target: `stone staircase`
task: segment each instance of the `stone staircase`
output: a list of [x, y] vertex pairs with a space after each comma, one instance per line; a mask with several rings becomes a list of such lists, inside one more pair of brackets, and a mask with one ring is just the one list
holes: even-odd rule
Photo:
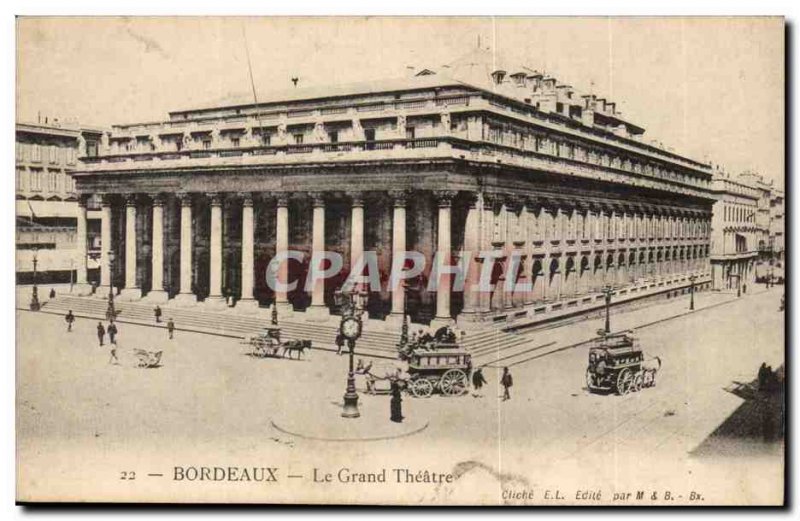
[[[177, 331], [190, 331], [241, 339], [258, 332], [266, 325], [270, 325], [270, 318], [266, 310], [257, 314], [248, 315], [230, 310], [215, 312], [204, 310], [201, 306], [184, 308], [163, 306], [162, 323], [156, 324], [152, 304], [129, 302], [115, 302], [118, 322], [165, 328], [167, 318], [173, 318]], [[312, 341], [314, 349], [336, 351], [335, 338], [338, 324], [333, 322], [324, 324], [279, 319], [284, 340], [307, 339]], [[90, 297], [60, 296], [47, 302], [42, 308], [41, 312], [64, 315], [70, 308], [77, 317], [104, 320], [107, 307], [107, 300]], [[394, 359], [399, 333], [365, 330], [356, 348], [356, 353], [360, 355]]]
[[[162, 324], [155, 323], [152, 304], [119, 301], [115, 303], [119, 322], [165, 328], [167, 318], [173, 318], [177, 330], [190, 331], [241, 339], [256, 333], [271, 322], [269, 314], [265, 309], [256, 314], [248, 315], [233, 310], [209, 311], [200, 307], [181, 307], [163, 306]], [[530, 343], [531, 338], [488, 327], [484, 329], [467, 332], [463, 346], [472, 353], [479, 365], [499, 357], [498, 353], [512, 351]], [[284, 318], [279, 320], [285, 340], [306, 339], [311, 340], [315, 349], [336, 351], [335, 340], [338, 323], [315, 323]], [[108, 302], [102, 298], [62, 295], [45, 303], [41, 312], [64, 315], [70, 308], [77, 317], [104, 320]], [[359, 355], [394, 359], [399, 332], [365, 329], [355, 350]], [[413, 332], [418, 325], [412, 323], [409, 328]]]

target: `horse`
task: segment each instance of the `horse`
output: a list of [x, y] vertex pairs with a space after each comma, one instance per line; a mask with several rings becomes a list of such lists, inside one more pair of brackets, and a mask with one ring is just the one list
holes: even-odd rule
[[285, 358], [288, 353], [288, 358], [292, 359], [292, 353], [296, 351], [298, 354], [297, 360], [300, 360], [301, 356], [307, 348], [310, 351], [312, 347], [312, 342], [309, 340], [293, 340], [287, 342], [282, 345], [283, 348], [282, 355]]

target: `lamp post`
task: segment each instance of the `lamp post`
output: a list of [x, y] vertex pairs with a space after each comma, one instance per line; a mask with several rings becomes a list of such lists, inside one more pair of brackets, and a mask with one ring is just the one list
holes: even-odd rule
[[116, 317], [114, 301], [113, 288], [113, 276], [114, 270], [115, 254], [112, 250], [108, 252], [109, 266], [109, 284], [108, 303], [108, 307], [106, 312], [106, 316], [107, 320], [112, 320]]
[[354, 352], [356, 341], [361, 335], [363, 325], [361, 317], [364, 309], [364, 293], [353, 291], [345, 291], [339, 290], [334, 296], [342, 312], [342, 319], [340, 325], [340, 332], [347, 341], [349, 356], [349, 361], [346, 388], [343, 399], [344, 403], [341, 415], [346, 418], [357, 418], [361, 416], [358, 407], [358, 396], [355, 385], [354, 368]]
[[605, 297], [606, 313], [605, 322], [605, 326], [604, 330], [607, 335], [611, 332], [610, 325], [610, 307], [611, 299], [613, 292], [613, 287], [610, 285], [606, 285], [602, 291]]
[[38, 248], [34, 248], [33, 253], [33, 283], [32, 294], [30, 304], [30, 311], [39, 311], [41, 307], [38, 297], [37, 276], [38, 254]]
[[696, 275], [693, 274], [689, 276], [690, 286], [690, 304], [689, 309], [690, 311], [694, 310], [694, 295], [695, 285]]

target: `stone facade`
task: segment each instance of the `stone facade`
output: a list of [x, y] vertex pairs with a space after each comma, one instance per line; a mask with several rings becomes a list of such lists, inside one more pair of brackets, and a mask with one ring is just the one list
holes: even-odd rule
[[[514, 312], [534, 314], [536, 308], [593, 295], [606, 284], [619, 288], [650, 280], [709, 273], [712, 195], [710, 166], [641, 142], [642, 129], [623, 120], [606, 100], [559, 94], [581, 111], [557, 101], [551, 109], [533, 99], [545, 90], [545, 77], [533, 74], [514, 78], [517, 97], [432, 74], [404, 80], [310, 92], [299, 89], [260, 103], [172, 112], [168, 121], [115, 127], [103, 136], [99, 157], [87, 158], [75, 177], [80, 194], [103, 196], [102, 281], [133, 290], [129, 294], [159, 301], [196, 302], [215, 307], [232, 295], [244, 309], [273, 304], [323, 318], [334, 308], [333, 294], [349, 271], [312, 289], [273, 293], [262, 276], [272, 257], [288, 250], [340, 252], [349, 268], [362, 251], [376, 251], [381, 280], [387, 279], [393, 260], [401, 250], [419, 251], [428, 261], [424, 272], [394, 293], [383, 289], [369, 294], [369, 316], [391, 320], [407, 310], [416, 321], [478, 323]], [[453, 280], [441, 276], [437, 292], [426, 290], [435, 258], [445, 266], [465, 262], [467, 283], [464, 292], [450, 291]], [[295, 281], [308, 271], [308, 259], [284, 264], [279, 277]], [[470, 286], [486, 270], [494, 288], [479, 292]], [[501, 291], [515, 283], [531, 283], [528, 291]], [[107, 252], [113, 250], [120, 261], [109, 264]]]

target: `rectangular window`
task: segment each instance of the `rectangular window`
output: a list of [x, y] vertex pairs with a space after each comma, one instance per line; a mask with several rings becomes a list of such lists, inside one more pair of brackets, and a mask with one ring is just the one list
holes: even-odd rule
[[298, 144], [303, 144], [304, 135], [302, 134], [294, 134], [294, 143], [300, 145]]
[[16, 169], [16, 190], [19, 192], [25, 192], [25, 173], [24, 169]]
[[271, 142], [271, 134], [265, 132], [261, 134], [261, 145], [264, 146], [270, 146]]
[[329, 131], [328, 134], [329, 142], [332, 143], [337, 143], [338, 141], [338, 131]]
[[50, 154], [49, 155], [49, 159], [51, 164], [56, 164], [58, 161], [58, 151], [59, 151], [58, 147], [54, 146], [50, 146], [49, 149]]
[[415, 139], [415, 127], [411, 126], [407, 127], [406, 128], [406, 139]]
[[19, 162], [23, 161], [24, 151], [24, 147], [22, 143], [17, 142], [16, 145], [16, 160]]
[[212, 139], [204, 139], [202, 142], [203, 149], [207, 150], [211, 148], [212, 141], [210, 140]]
[[98, 155], [98, 146], [96, 141], [87, 141], [86, 144], [86, 153], [87, 157], [97, 157]]
[[240, 146], [240, 138], [238, 137], [232, 137], [231, 140], [231, 146], [234, 148], [239, 148]]
[[34, 146], [33, 144], [32, 157], [32, 161], [36, 162], [40, 162], [41, 160], [41, 145], [35, 144]]
[[41, 191], [41, 171], [37, 170], [32, 170], [30, 173], [31, 188], [30, 186], [31, 191]]

